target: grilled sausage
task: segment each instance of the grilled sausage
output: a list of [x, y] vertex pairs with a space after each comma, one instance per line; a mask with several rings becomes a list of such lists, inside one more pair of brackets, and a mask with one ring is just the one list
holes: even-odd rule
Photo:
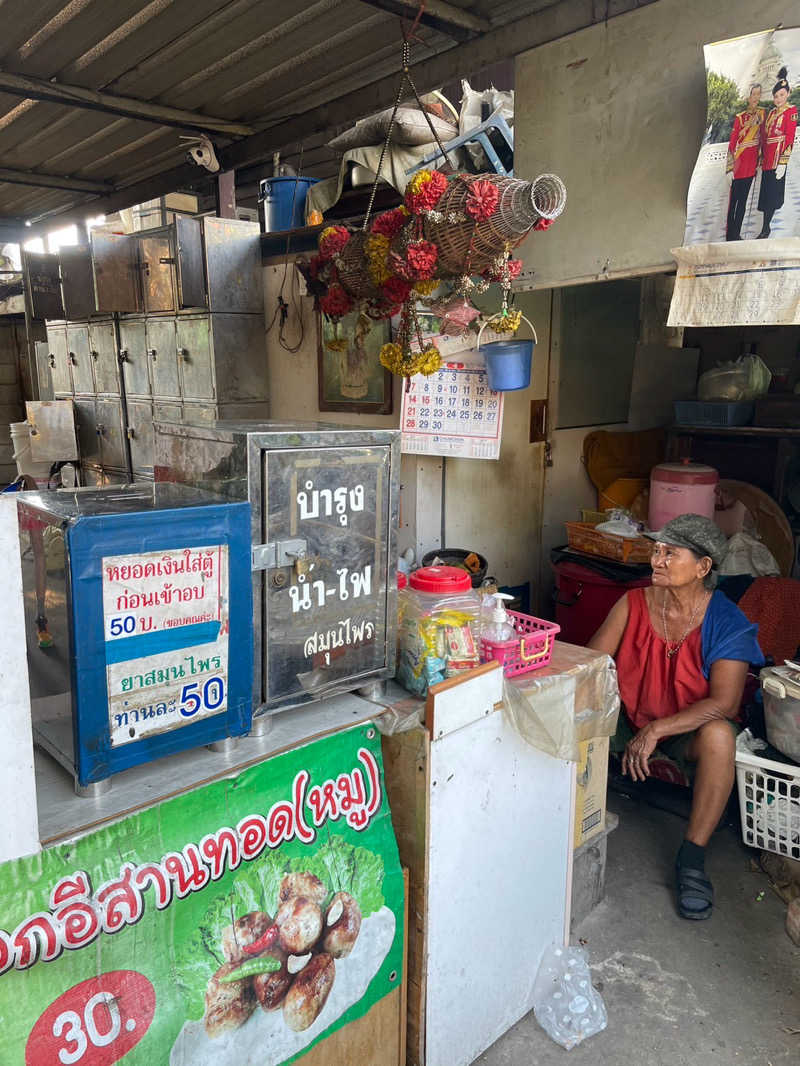
[[227, 926], [222, 932], [221, 945], [226, 962], [239, 962], [248, 957], [247, 953], [242, 949], [258, 940], [273, 922], [266, 912], [253, 911], [238, 919], [231, 925]]
[[[362, 919], [359, 906], [355, 899], [347, 892], [339, 892], [334, 896], [326, 916], [326, 928], [322, 942], [322, 949], [337, 959], [346, 957], [352, 950], [358, 936]], [[327, 917], [339, 903], [342, 907], [341, 914], [336, 921], [329, 925]]]
[[294, 979], [287, 969], [287, 956], [280, 948], [276, 947], [265, 953], [281, 962], [281, 969], [272, 973], [266, 973], [258, 975], [252, 980], [256, 997], [262, 1008], [266, 1011], [274, 1010], [281, 1004]]
[[226, 1032], [237, 1029], [248, 1019], [256, 1007], [256, 998], [251, 979], [222, 984], [220, 979], [236, 970], [240, 964], [227, 962], [210, 978], [205, 995], [205, 1013], [204, 1022], [207, 1035], [212, 1039]]
[[312, 957], [301, 972], [296, 977], [283, 1002], [283, 1016], [288, 1027], [297, 1032], [303, 1031], [310, 1027], [322, 1011], [332, 988], [335, 976], [335, 965], [333, 957], [325, 952]]
[[290, 898], [280, 905], [274, 924], [278, 926], [280, 947], [288, 954], [301, 955], [309, 951], [318, 940], [322, 931], [322, 914], [319, 906], [304, 896]]
[[290, 873], [283, 878], [279, 891], [279, 903], [283, 903], [294, 897], [303, 896], [321, 907], [328, 894], [326, 887], [320, 879], [308, 872]]

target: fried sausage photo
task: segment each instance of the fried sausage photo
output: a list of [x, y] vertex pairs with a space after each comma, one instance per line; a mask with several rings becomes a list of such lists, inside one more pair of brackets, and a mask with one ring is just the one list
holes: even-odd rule
[[300, 1032], [310, 1027], [322, 1011], [333, 986], [335, 975], [335, 963], [333, 957], [326, 952], [312, 957], [295, 979], [283, 1002], [283, 1016], [286, 1023], [293, 1031]]
[[205, 1014], [204, 1018], [205, 1030], [209, 1037], [214, 1038], [232, 1030], [238, 1029], [250, 1017], [257, 1005], [251, 979], [226, 982], [224, 979], [239, 969], [241, 964], [228, 962], [218, 969], [208, 983], [205, 996]]
[[272, 920], [267, 912], [253, 911], [236, 920], [233, 924], [228, 926], [223, 930], [221, 938], [221, 946], [224, 957], [227, 962], [239, 962], [248, 956], [246, 949], [258, 940], [272, 924]]
[[281, 904], [275, 919], [280, 947], [288, 954], [301, 955], [310, 950], [319, 938], [322, 931], [322, 913], [319, 906], [311, 900], [303, 896], [293, 897]]
[[359, 906], [353, 896], [346, 892], [337, 892], [327, 912], [322, 943], [323, 950], [338, 960], [350, 954], [360, 931], [362, 917]]
[[287, 874], [282, 880], [279, 891], [279, 903], [283, 903], [294, 897], [303, 896], [321, 907], [328, 894], [327, 888], [319, 878], [308, 872]]

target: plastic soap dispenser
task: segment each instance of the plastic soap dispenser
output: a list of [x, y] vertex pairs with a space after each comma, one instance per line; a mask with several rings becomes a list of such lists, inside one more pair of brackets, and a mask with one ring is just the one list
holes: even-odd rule
[[516, 632], [508, 617], [503, 601], [513, 599], [513, 595], [497, 592], [488, 597], [484, 609], [484, 623], [481, 634], [482, 638], [492, 642], [499, 643], [513, 639]]

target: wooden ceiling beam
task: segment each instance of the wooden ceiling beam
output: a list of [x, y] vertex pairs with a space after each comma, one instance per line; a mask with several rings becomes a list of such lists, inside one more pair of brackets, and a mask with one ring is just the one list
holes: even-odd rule
[[470, 40], [491, 29], [491, 23], [486, 19], [479, 17], [444, 0], [427, 0], [423, 3], [418, 0], [361, 0], [366, 4], [405, 18], [412, 22], [419, 16], [419, 22], [460, 42]]
[[166, 126], [195, 131], [222, 133], [233, 136], [247, 136], [255, 133], [254, 128], [249, 125], [138, 99], [22, 75], [0, 70], [0, 91], [28, 99], [40, 100], [76, 108], [89, 109]]
[[30, 186], [99, 194], [110, 193], [114, 191], [114, 186], [107, 182], [93, 181], [32, 171], [28, 171], [10, 168], [0, 167], [0, 182]]

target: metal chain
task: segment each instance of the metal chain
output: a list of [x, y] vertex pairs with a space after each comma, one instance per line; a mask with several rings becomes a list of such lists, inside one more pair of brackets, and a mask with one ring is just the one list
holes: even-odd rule
[[410, 47], [408, 41], [404, 40], [403, 44], [402, 55], [403, 72], [399, 86], [397, 95], [386, 136], [382, 147], [375, 179], [373, 183], [362, 229], [366, 233], [376, 197], [378, 186], [380, 182], [382, 169], [386, 153], [390, 144], [395, 124], [396, 116], [402, 98], [403, 92], [408, 75], [408, 69], [410, 58]]

